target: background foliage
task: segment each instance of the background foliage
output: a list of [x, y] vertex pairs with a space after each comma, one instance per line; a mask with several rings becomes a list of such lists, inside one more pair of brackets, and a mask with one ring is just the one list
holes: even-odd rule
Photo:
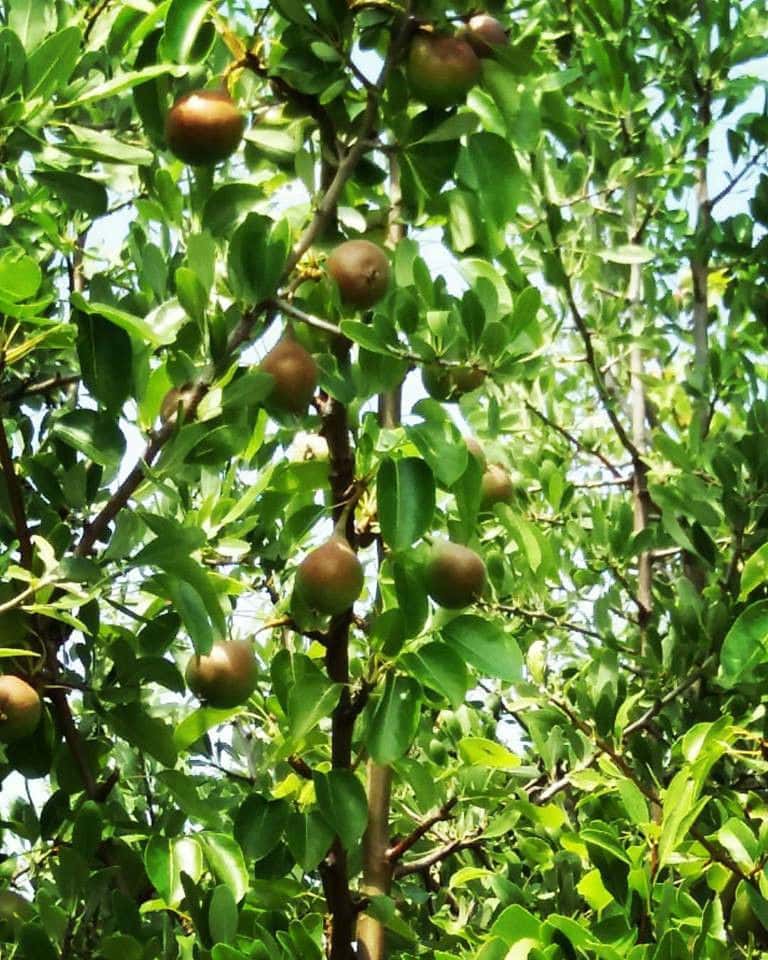
[[[602, 0], [492, 5], [511, 35], [459, 109], [426, 109], [409, 96], [402, 59], [415, 18], [445, 26], [471, 11], [468, 3], [317, 0], [257, 2], [5, 0], [0, 6], [0, 204], [2, 644], [33, 654], [4, 660], [9, 670], [30, 672], [47, 700], [44, 721], [32, 739], [6, 748], [3, 882], [32, 904], [0, 925], [2, 958], [350, 958], [359, 913], [369, 957], [384, 927], [389, 957], [684, 959], [760, 956], [768, 941], [765, 679], [768, 675], [768, 400], [765, 389], [768, 306], [768, 118], [760, 70], [768, 25], [763, 3]], [[176, 96], [225, 74], [250, 123], [240, 152], [217, 169], [185, 167], [164, 149], [163, 117]], [[351, 493], [358, 498], [350, 533], [366, 565], [367, 587], [353, 614], [317, 619], [291, 596], [294, 570]], [[246, 709], [201, 709], [184, 690], [184, 662], [223, 636], [254, 638], [261, 680]], [[321, 263], [340, 238], [362, 234], [392, 247], [393, 281], [388, 297], [365, 316], [342, 308]], [[450, 537], [483, 553], [491, 582], [482, 603], [454, 614], [431, 607], [420, 575], [428, 537]], [[321, 393], [305, 418], [269, 408], [270, 381], [256, 366], [289, 318], [321, 368]], [[468, 432], [514, 477], [514, 497], [490, 511], [480, 508], [480, 468], [461, 440]], [[458, 364], [488, 374], [457, 406], [423, 397], [419, 370], [451, 372]], [[171, 387], [184, 391], [180, 408], [160, 410]], [[392, 397], [405, 377], [402, 423]]]

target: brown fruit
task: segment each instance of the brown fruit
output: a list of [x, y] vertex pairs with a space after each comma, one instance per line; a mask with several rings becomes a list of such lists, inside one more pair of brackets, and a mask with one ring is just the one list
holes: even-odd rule
[[477, 14], [470, 19], [461, 34], [472, 47], [477, 56], [482, 58], [492, 56], [493, 48], [508, 44], [508, 37], [501, 23], [495, 18], [487, 14]]
[[195, 654], [189, 661], [185, 674], [187, 685], [198, 697], [212, 707], [226, 709], [241, 705], [249, 698], [256, 686], [258, 667], [250, 643], [243, 641], [229, 641], [214, 644], [209, 654], [201, 656]]
[[8, 743], [31, 735], [39, 724], [42, 708], [38, 692], [21, 678], [7, 674], [0, 676], [0, 741]]
[[470, 88], [478, 81], [480, 73], [480, 62], [470, 44], [460, 37], [452, 37], [419, 31], [414, 38], [409, 49], [407, 64], [407, 74], [411, 90], [415, 96], [429, 106], [438, 107], [449, 107], [462, 102]]
[[481, 482], [481, 502], [483, 507], [490, 508], [497, 503], [510, 501], [514, 489], [511, 478], [504, 468], [497, 464], [491, 464], [484, 472]]
[[430, 597], [440, 606], [450, 609], [458, 609], [467, 606], [481, 595], [485, 586], [486, 576], [485, 564], [478, 554], [469, 548], [452, 542], [441, 541], [434, 544], [425, 569], [427, 591]]
[[266, 356], [260, 366], [261, 371], [270, 374], [274, 379], [274, 385], [268, 398], [277, 406], [286, 411], [300, 414], [305, 412], [317, 386], [318, 368], [312, 356], [298, 343], [290, 337], [284, 337]]
[[342, 302], [356, 307], [365, 308], [371, 307], [385, 295], [389, 284], [390, 269], [388, 257], [384, 251], [375, 244], [363, 239], [345, 241], [334, 249], [327, 260], [327, 270], [338, 286]]
[[343, 537], [334, 534], [327, 542], [307, 555], [297, 569], [296, 578], [296, 590], [301, 599], [312, 609], [323, 614], [334, 615], [348, 609], [360, 596], [364, 583], [363, 568], [357, 556]]
[[165, 134], [168, 147], [175, 156], [191, 165], [209, 165], [225, 160], [235, 152], [241, 141], [245, 126], [245, 119], [227, 92], [220, 90], [199, 90], [188, 93], [179, 98], [167, 114], [165, 125]]

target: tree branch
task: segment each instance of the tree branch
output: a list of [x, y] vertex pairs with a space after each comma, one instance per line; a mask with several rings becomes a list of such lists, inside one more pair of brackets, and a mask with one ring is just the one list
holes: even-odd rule
[[423, 837], [436, 823], [450, 819], [451, 812], [457, 802], [458, 798], [454, 796], [448, 799], [435, 813], [426, 818], [408, 835], [386, 850], [386, 857], [390, 863], [395, 863]]
[[0, 414], [0, 466], [5, 479], [12, 514], [20, 551], [21, 565], [30, 570], [33, 558], [33, 549], [27, 520], [22, 487], [14, 466], [3, 419]]
[[398, 864], [395, 868], [394, 875], [399, 878], [421, 872], [441, 862], [461, 850], [479, 847], [483, 840], [479, 837], [453, 840], [441, 847], [436, 849], [416, 860]]

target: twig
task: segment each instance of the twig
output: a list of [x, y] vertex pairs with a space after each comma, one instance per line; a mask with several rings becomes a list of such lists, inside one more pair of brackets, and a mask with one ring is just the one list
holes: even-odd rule
[[600, 451], [586, 446], [576, 437], [568, 431], [556, 423], [530, 403], [526, 401], [525, 408], [544, 423], [562, 436], [578, 450], [590, 456], [597, 458], [615, 477], [619, 478], [622, 476], [619, 468], [608, 460]]
[[0, 467], [5, 478], [11, 510], [19, 546], [22, 565], [27, 569], [31, 568], [33, 557], [33, 549], [27, 520], [21, 483], [15, 469], [8, 441], [4, 422], [0, 413]]
[[454, 840], [416, 860], [398, 864], [394, 870], [395, 877], [399, 878], [424, 871], [446, 859], [453, 854], [465, 849], [469, 849], [477, 847], [482, 843], [482, 839], [478, 836], [473, 838], [460, 839]]
[[745, 166], [738, 174], [729, 179], [729, 183], [717, 194], [707, 202], [710, 211], [719, 203], [728, 196], [741, 180], [745, 177], [747, 173], [757, 165], [768, 150], [768, 145], [762, 147], [758, 152]]
[[449, 819], [452, 810], [458, 800], [457, 796], [452, 796], [436, 812], [423, 820], [412, 832], [392, 846], [386, 850], [386, 857], [390, 863], [396, 863], [409, 850], [437, 823]]

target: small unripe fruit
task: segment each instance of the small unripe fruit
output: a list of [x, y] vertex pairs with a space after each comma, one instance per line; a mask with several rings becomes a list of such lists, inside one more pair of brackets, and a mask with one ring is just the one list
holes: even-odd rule
[[410, 46], [407, 63], [407, 74], [412, 93], [430, 107], [449, 107], [462, 102], [470, 88], [476, 83], [480, 74], [480, 62], [470, 44], [464, 39], [422, 32], [416, 34]]
[[509, 501], [512, 496], [514, 488], [509, 474], [500, 466], [492, 463], [483, 474], [481, 482], [481, 503], [483, 507], [490, 508], [497, 503]]
[[278, 407], [286, 411], [299, 414], [304, 413], [316, 390], [318, 377], [317, 365], [311, 355], [298, 343], [286, 336], [269, 352], [260, 365], [261, 371], [270, 374], [274, 379], [274, 385], [268, 398]]
[[501, 23], [495, 18], [487, 14], [477, 14], [470, 19], [461, 34], [472, 47], [477, 56], [483, 58], [492, 55], [494, 48], [508, 44], [508, 37]]
[[0, 741], [8, 743], [30, 736], [35, 730], [40, 720], [42, 708], [38, 692], [21, 678], [7, 674], [0, 676]]
[[434, 543], [425, 571], [425, 578], [428, 594], [440, 606], [450, 609], [458, 609], [468, 606], [482, 594], [486, 580], [486, 570], [484, 562], [476, 552], [462, 545], [446, 541]]
[[390, 272], [389, 261], [385, 252], [375, 244], [363, 239], [345, 241], [334, 249], [327, 260], [327, 271], [338, 286], [342, 302], [356, 307], [365, 308], [371, 307], [384, 296], [388, 288]]
[[243, 641], [216, 642], [208, 655], [194, 655], [188, 663], [185, 674], [187, 685], [202, 701], [215, 708], [226, 709], [235, 707], [244, 703], [254, 691], [257, 682], [258, 668], [250, 643]]
[[457, 402], [466, 393], [478, 388], [484, 381], [486, 377], [486, 372], [476, 367], [447, 367], [437, 364], [422, 367], [422, 382], [428, 394], [435, 399], [448, 402]]
[[245, 119], [227, 92], [220, 90], [199, 90], [188, 93], [179, 98], [167, 114], [165, 125], [166, 142], [170, 151], [178, 158], [191, 165], [210, 165], [225, 160], [235, 152], [241, 141], [245, 126]]
[[326, 543], [308, 554], [299, 566], [296, 575], [296, 590], [301, 599], [312, 609], [322, 614], [336, 615], [351, 607], [361, 594], [364, 583], [363, 569], [357, 556], [343, 537], [334, 534]]

